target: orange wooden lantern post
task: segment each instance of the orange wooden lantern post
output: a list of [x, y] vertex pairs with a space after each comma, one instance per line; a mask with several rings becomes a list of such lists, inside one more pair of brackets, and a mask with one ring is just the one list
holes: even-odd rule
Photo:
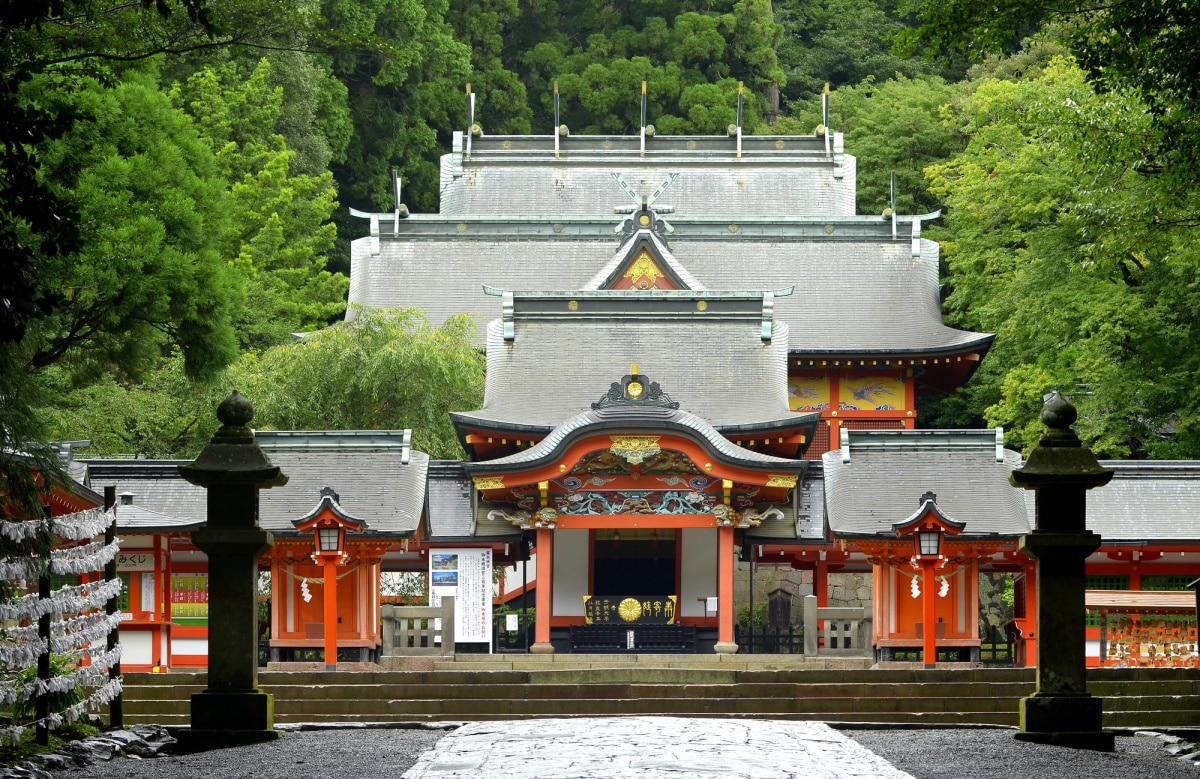
[[921, 571], [921, 595], [922, 599], [923, 643], [922, 654], [925, 668], [930, 669], [936, 667], [936, 603], [934, 589], [936, 571], [944, 567], [947, 561], [942, 549], [942, 544], [945, 536], [959, 534], [966, 524], [956, 521], [943, 514], [936, 505], [936, 494], [927, 491], [921, 498], [921, 507], [915, 514], [903, 522], [892, 525], [897, 537], [912, 535], [914, 539], [912, 565]]
[[338, 621], [337, 592], [337, 567], [350, 559], [346, 549], [346, 534], [348, 530], [359, 532], [366, 529], [366, 523], [345, 513], [340, 507], [338, 494], [330, 487], [321, 489], [322, 501], [312, 513], [294, 522], [297, 530], [314, 532], [314, 552], [311, 559], [323, 568], [324, 589], [323, 598], [324, 648], [325, 670], [331, 672], [337, 671], [337, 643]]

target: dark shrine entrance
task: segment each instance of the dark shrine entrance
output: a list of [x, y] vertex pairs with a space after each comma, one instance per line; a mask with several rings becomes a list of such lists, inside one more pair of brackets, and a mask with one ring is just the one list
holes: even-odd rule
[[642, 595], [677, 595], [676, 556], [676, 530], [641, 530], [627, 529], [623, 530], [599, 530], [594, 533], [592, 550], [593, 572], [592, 594], [596, 596], [611, 596], [635, 593]]

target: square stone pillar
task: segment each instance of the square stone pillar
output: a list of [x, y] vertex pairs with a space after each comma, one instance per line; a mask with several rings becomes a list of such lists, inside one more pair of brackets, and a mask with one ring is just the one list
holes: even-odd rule
[[1019, 740], [1113, 752], [1115, 745], [1114, 735], [1102, 729], [1102, 700], [1088, 694], [1086, 687], [1085, 603], [1085, 559], [1100, 546], [1101, 537], [1086, 528], [1086, 490], [1109, 483], [1114, 471], [1100, 467], [1092, 452], [1082, 444], [1070, 427], [1076, 416], [1075, 408], [1055, 392], [1047, 400], [1041, 416], [1049, 429], [1022, 468], [1013, 471], [1009, 479], [1014, 486], [1035, 490], [1035, 529], [1020, 539], [1020, 549], [1037, 561], [1037, 687], [1034, 694], [1021, 700]]
[[236, 392], [219, 405], [217, 414], [223, 425], [193, 464], [178, 467], [185, 480], [207, 489], [207, 521], [205, 527], [191, 534], [193, 542], [207, 555], [209, 567], [209, 630], [208, 687], [191, 698], [191, 729], [179, 733], [182, 747], [192, 750], [248, 743], [275, 738], [272, 696], [258, 689], [257, 582], [259, 557], [273, 545], [272, 536], [258, 525], [259, 490], [285, 484], [288, 479], [267, 459], [247, 425], [254, 414], [249, 402]]

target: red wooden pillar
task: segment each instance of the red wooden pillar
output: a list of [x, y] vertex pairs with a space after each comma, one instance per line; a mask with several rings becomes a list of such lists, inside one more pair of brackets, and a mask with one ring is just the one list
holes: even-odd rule
[[734, 528], [730, 527], [718, 527], [717, 561], [718, 619], [718, 639], [714, 649], [718, 653], [736, 653], [738, 647], [734, 640], [733, 630], [734, 618], [733, 582], [734, 564], [733, 552], [734, 548]]
[[552, 613], [553, 538], [553, 530], [549, 528], [538, 528], [536, 532], [536, 580], [537, 584], [536, 597], [535, 643], [530, 647], [530, 653], [553, 653], [554, 649], [550, 639], [550, 632]]
[[936, 646], [936, 621], [935, 568], [940, 559], [920, 559], [922, 574], [922, 584], [923, 654], [924, 668], [931, 669], [936, 666], [937, 651]]
[[325, 671], [336, 671], [337, 657], [337, 621], [338, 617], [337, 598], [337, 565], [334, 560], [326, 558], [323, 563], [323, 575], [325, 580], [324, 595], [324, 647]]
[[1040, 605], [1037, 596], [1038, 590], [1036, 561], [1030, 561], [1024, 566], [1026, 577], [1025, 587], [1026, 599], [1026, 607], [1024, 624], [1028, 626], [1025, 632], [1025, 667], [1037, 667], [1039, 636], [1037, 632], [1037, 616]]

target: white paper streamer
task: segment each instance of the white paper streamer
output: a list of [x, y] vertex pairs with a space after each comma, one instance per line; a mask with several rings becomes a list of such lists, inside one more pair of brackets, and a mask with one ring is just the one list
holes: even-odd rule
[[29, 594], [6, 604], [0, 604], [0, 620], [8, 620], [21, 621], [26, 619], [35, 620], [46, 614], [87, 612], [103, 606], [108, 599], [119, 595], [122, 584], [120, 579], [116, 579], [65, 587], [53, 592], [49, 599], [40, 599], [36, 593]]
[[13, 541], [21, 541], [31, 538], [44, 528], [42, 520], [32, 520], [28, 521], [0, 521], [0, 535]]
[[[115, 511], [111, 509], [107, 511], [98, 508], [56, 517], [50, 519], [50, 529], [59, 537], [70, 540], [83, 540], [105, 532], [115, 520]], [[21, 541], [32, 537], [43, 528], [43, 520], [32, 520], [28, 521], [0, 521], [0, 535], [14, 541]]]
[[116, 678], [105, 682], [86, 698], [62, 712], [52, 714], [45, 718], [22, 726], [11, 726], [0, 730], [0, 741], [11, 744], [16, 743], [24, 731], [39, 724], [43, 724], [50, 729], [58, 727], [64, 723], [74, 722], [80, 718], [89, 710], [95, 710], [110, 702], [122, 692], [122, 679]]
[[51, 551], [50, 571], [55, 574], [78, 574], [102, 571], [106, 564], [116, 557], [120, 549], [118, 539], [107, 545], [102, 541], [92, 542], [83, 546], [67, 548]]
[[[94, 612], [65, 619], [54, 620], [51, 625], [51, 636], [66, 636], [92, 630], [94, 626], [102, 626], [103, 630], [111, 630], [119, 625], [121, 618], [120, 612], [109, 615], [103, 612]], [[16, 628], [10, 628], [0, 631], [5, 638], [16, 640], [36, 640], [38, 636], [37, 627], [32, 625]]]
[[62, 538], [72, 540], [80, 540], [104, 533], [107, 529], [116, 519], [115, 509], [104, 510], [99, 508], [56, 517], [51, 520], [53, 531]]
[[[80, 574], [103, 570], [104, 566], [118, 554], [120, 549], [119, 540], [107, 545], [102, 541], [92, 542], [86, 545], [52, 550], [48, 567], [50, 573], [62, 575], [73, 574]], [[6, 560], [0, 560], [0, 578], [13, 579], [34, 579], [46, 571], [47, 567], [44, 561], [38, 558], [11, 558]]]
[[[33, 724], [0, 728], [0, 742], [15, 743], [26, 729], [40, 724], [52, 728], [77, 720], [87, 712], [106, 704], [121, 693], [121, 679], [108, 679], [109, 669], [120, 660], [121, 646], [108, 650], [104, 640], [121, 622], [121, 613], [110, 615], [97, 610], [122, 592], [122, 580], [114, 579], [58, 588], [44, 599], [35, 592], [0, 605], [0, 621], [33, 622], [46, 615], [53, 615], [50, 640], [40, 637], [37, 625], [0, 628], [0, 671], [10, 673], [36, 665], [40, 656], [52, 652], [72, 658], [79, 664], [69, 673], [20, 685], [11, 679], [0, 681], [0, 706], [7, 707], [20, 700], [30, 700], [40, 695], [91, 687], [97, 688], [89, 696], [62, 712], [56, 712]], [[52, 550], [48, 558], [11, 558], [0, 560], [0, 576], [9, 579], [34, 579], [47, 572], [63, 575], [99, 572], [119, 553], [119, 539], [108, 545], [100, 539], [77, 546]], [[48, 529], [60, 538], [79, 542], [103, 534], [115, 521], [115, 511], [93, 509], [51, 519]], [[47, 529], [43, 521], [14, 522], [0, 521], [0, 536], [20, 543]]]

